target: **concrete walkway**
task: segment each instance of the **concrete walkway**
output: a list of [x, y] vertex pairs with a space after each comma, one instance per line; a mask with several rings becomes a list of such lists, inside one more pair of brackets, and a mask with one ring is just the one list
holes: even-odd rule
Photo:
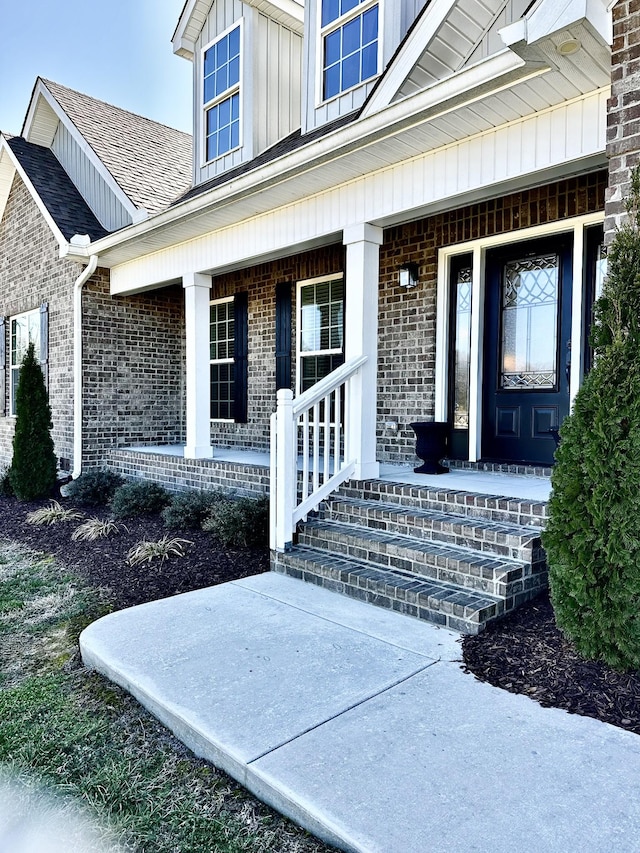
[[88, 627], [80, 638], [84, 661], [128, 690], [197, 753], [227, 771], [256, 795], [324, 839], [348, 851], [375, 853], [579, 853], [640, 850], [640, 737], [600, 722], [547, 708], [479, 682], [461, 670], [458, 635], [276, 574], [266, 574], [113, 613]]

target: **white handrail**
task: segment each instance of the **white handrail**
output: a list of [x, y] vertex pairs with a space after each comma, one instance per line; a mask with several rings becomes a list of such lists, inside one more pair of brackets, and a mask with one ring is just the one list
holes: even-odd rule
[[[270, 494], [271, 522], [270, 545], [273, 550], [285, 551], [290, 547], [297, 522], [319, 506], [321, 501], [353, 474], [357, 460], [351, 459], [348, 451], [350, 382], [368, 360], [368, 356], [360, 356], [342, 365], [295, 399], [290, 389], [280, 389], [277, 398], [277, 409], [271, 418], [271, 471]], [[302, 453], [301, 478], [299, 483], [298, 455]]]

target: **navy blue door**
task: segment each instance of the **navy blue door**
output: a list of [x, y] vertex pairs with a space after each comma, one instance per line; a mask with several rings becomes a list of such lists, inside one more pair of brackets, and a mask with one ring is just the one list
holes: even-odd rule
[[482, 454], [483, 458], [501, 461], [552, 464], [555, 445], [553, 434], [569, 411], [569, 385], [571, 321], [572, 245], [569, 237], [523, 243], [487, 253], [486, 262]]

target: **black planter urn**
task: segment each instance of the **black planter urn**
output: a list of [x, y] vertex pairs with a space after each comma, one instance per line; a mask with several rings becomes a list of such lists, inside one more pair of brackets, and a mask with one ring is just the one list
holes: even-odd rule
[[448, 473], [449, 469], [440, 464], [440, 460], [446, 455], [449, 425], [445, 422], [415, 422], [410, 424], [416, 435], [416, 455], [423, 460], [423, 465], [414, 469], [414, 473], [429, 474], [437, 474]]

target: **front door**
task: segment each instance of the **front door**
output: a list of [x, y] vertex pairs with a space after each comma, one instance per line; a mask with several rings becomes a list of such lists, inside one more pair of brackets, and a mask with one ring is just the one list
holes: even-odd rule
[[555, 447], [554, 432], [569, 412], [569, 388], [571, 323], [572, 243], [567, 236], [550, 240], [528, 242], [488, 252], [486, 260], [485, 312], [483, 382], [482, 457], [489, 460], [546, 464], [552, 463]]

